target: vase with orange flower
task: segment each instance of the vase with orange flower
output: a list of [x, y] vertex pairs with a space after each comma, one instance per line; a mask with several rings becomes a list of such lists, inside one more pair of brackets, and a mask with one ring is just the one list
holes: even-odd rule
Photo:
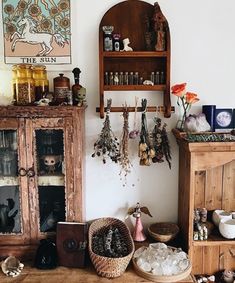
[[180, 118], [177, 123], [176, 128], [181, 131], [184, 131], [184, 126], [188, 111], [190, 110], [192, 104], [193, 104], [199, 101], [199, 99], [195, 93], [189, 92], [186, 91], [186, 83], [180, 83], [182, 84], [177, 84], [173, 86], [172, 86], [171, 90], [173, 95], [177, 96], [177, 105], [181, 107], [182, 113]]

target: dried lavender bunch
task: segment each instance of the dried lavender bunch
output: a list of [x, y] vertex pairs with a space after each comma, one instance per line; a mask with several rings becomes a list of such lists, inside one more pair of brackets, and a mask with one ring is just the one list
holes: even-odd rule
[[143, 98], [141, 102], [143, 111], [142, 113], [141, 120], [141, 131], [140, 136], [139, 149], [140, 165], [144, 165], [148, 166], [151, 165], [152, 159], [155, 155], [155, 151], [152, 146], [151, 143], [148, 131], [147, 124], [146, 110], [147, 108], [147, 100]]
[[120, 144], [120, 160], [119, 160], [121, 168], [120, 175], [124, 174], [125, 179], [128, 173], [130, 173], [131, 161], [130, 163], [129, 154], [129, 113], [127, 108], [125, 105], [123, 112], [123, 116], [124, 120], [122, 136]]
[[109, 99], [108, 102], [106, 115], [102, 130], [97, 140], [94, 144], [94, 152], [91, 157], [99, 156], [97, 157], [102, 157], [104, 165], [106, 163], [106, 159], [109, 158], [114, 162], [116, 163], [119, 161], [120, 157], [119, 146], [119, 142], [117, 138], [114, 134], [111, 128], [109, 115], [111, 106], [111, 99]]

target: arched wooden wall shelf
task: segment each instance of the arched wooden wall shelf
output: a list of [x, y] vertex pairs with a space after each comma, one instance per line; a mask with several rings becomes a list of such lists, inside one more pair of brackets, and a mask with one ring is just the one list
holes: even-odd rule
[[[171, 54], [170, 37], [170, 31], [166, 19], [164, 28], [166, 37], [166, 46], [164, 51], [147, 50], [145, 38], [146, 28], [146, 17], [152, 22], [155, 6], [146, 2], [137, 0], [128, 0], [119, 3], [108, 10], [103, 17], [99, 26], [99, 56], [100, 90], [100, 107], [97, 107], [96, 111], [100, 113], [100, 117], [103, 118], [105, 110], [105, 91], [112, 91], [116, 92], [125, 91], [153, 91], [158, 95], [161, 91], [163, 94], [163, 105], [159, 109], [163, 112], [165, 117], [170, 117], [172, 112], [174, 111], [174, 107], [171, 107], [170, 92], [170, 58]], [[157, 71], [160, 70], [164, 72], [165, 78], [164, 83], [151, 86], [147, 85], [104, 85], [104, 76], [105, 72], [118, 72], [123, 71], [132, 72], [138, 72], [143, 76], [144, 80], [148, 79], [152, 71]], [[129, 38], [131, 42], [130, 46], [133, 48], [133, 51], [117, 52], [119, 51], [104, 51], [103, 37], [104, 38], [102, 27], [107, 25], [110, 26], [110, 25], [114, 26], [114, 33], [119, 33], [122, 39]], [[121, 107], [112, 107], [110, 112], [121, 112], [123, 108]], [[152, 106], [149, 106], [148, 111], [156, 111], [156, 107]], [[130, 107], [129, 110], [134, 112], [134, 107]]]

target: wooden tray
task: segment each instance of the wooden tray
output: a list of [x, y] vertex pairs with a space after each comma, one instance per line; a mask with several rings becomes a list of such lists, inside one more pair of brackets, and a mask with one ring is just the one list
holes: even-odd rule
[[135, 272], [140, 276], [148, 280], [155, 282], [176, 282], [180, 281], [188, 277], [190, 274], [192, 270], [192, 266], [190, 262], [188, 268], [184, 271], [175, 275], [167, 276], [160, 276], [152, 274], [153, 273], [146, 272], [139, 268], [139, 267], [136, 262], [136, 259], [132, 258], [132, 261]]

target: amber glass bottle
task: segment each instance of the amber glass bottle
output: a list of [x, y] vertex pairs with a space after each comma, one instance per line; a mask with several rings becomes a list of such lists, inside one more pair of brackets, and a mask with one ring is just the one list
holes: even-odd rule
[[75, 84], [72, 87], [73, 101], [73, 105], [78, 105], [79, 101], [80, 93], [80, 91], [82, 87], [80, 84], [80, 76], [81, 70], [78, 68], [74, 68], [72, 72], [73, 72], [74, 76], [74, 80]]
[[32, 104], [35, 100], [35, 83], [32, 74], [32, 65], [26, 64], [17, 64], [19, 65], [14, 65], [12, 69], [13, 79], [12, 81], [13, 85], [13, 96], [15, 99], [17, 105], [25, 105]]
[[49, 90], [49, 82], [47, 78], [47, 75], [46, 66], [42, 65], [36, 65], [32, 67], [33, 74], [33, 78], [35, 82], [35, 100], [38, 101], [43, 98], [43, 97]]

